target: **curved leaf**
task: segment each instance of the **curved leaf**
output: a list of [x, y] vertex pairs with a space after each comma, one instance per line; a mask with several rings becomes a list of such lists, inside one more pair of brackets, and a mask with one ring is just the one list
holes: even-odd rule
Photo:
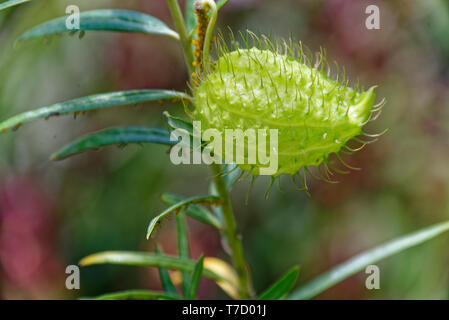
[[217, 9], [219, 9], [225, 5], [229, 0], [219, 0], [215, 1], [217, 2]]
[[289, 299], [309, 299], [321, 293], [334, 285], [356, 273], [362, 270], [367, 266], [375, 263], [411, 247], [415, 246], [435, 237], [449, 230], [449, 222], [437, 224], [391, 241], [356, 256], [325, 273], [314, 280], [301, 287], [289, 296]]
[[234, 268], [228, 263], [220, 259], [213, 257], [204, 257], [204, 268], [209, 270], [220, 276], [221, 278], [227, 280], [216, 281], [217, 285], [233, 299], [239, 299], [239, 283], [238, 276]]
[[31, 1], [32, 0], [11, 0], [7, 1], [0, 3], [0, 11], [17, 5], [27, 2]]
[[195, 266], [192, 276], [191, 282], [189, 288], [188, 294], [186, 298], [186, 299], [191, 300], [196, 299], [198, 288], [202, 277], [204, 256], [202, 254]]
[[[196, 151], [200, 152], [199, 148], [203, 151], [204, 147], [208, 145], [208, 142], [200, 141], [202, 135], [198, 132], [195, 132], [195, 129], [192, 123], [171, 115], [166, 111], [162, 114], [167, 118], [167, 122], [170, 127], [175, 130], [185, 131], [186, 134], [190, 136], [190, 144], [182, 146], [192, 150], [197, 149]], [[198, 145], [198, 147], [194, 146]]]
[[153, 218], [148, 227], [147, 232], [147, 239], [149, 239], [156, 228], [161, 222], [161, 220], [167, 216], [174, 211], [180, 210], [184, 207], [189, 205], [193, 203], [201, 203], [203, 202], [216, 203], [220, 201], [220, 197], [209, 195], [207, 196], [201, 196], [188, 198], [173, 205], [157, 216]]
[[[221, 221], [213, 214], [207, 209], [203, 206], [194, 204], [190, 204], [185, 210], [181, 210], [191, 217], [197, 220], [210, 225], [218, 229], [220, 229], [223, 227]], [[161, 197], [162, 201], [168, 206], [172, 206], [180, 202], [185, 200], [186, 198], [172, 194], [165, 193]]]
[[38, 38], [50, 35], [65, 33], [69, 33], [75, 31], [107, 31], [130, 32], [136, 32], [150, 34], [166, 35], [179, 40], [179, 35], [160, 20], [152, 16], [140, 12], [124, 10], [112, 10], [106, 9], [104, 10], [93, 10], [80, 13], [80, 29], [74, 30], [67, 27], [66, 22], [68, 17], [64, 16], [41, 24], [24, 33], [17, 41], [22, 42], [31, 39]]
[[269, 288], [261, 294], [258, 298], [260, 300], [278, 300], [284, 298], [294, 286], [296, 282], [299, 272], [299, 267], [293, 267], [281, 278]]
[[189, 99], [189, 96], [181, 92], [168, 90], [162, 90], [148, 89], [146, 90], [139, 90], [121, 91], [88, 96], [60, 103], [19, 114], [7, 120], [0, 123], [0, 132], [6, 132], [11, 129], [14, 129], [25, 123], [42, 118], [48, 118], [70, 113], [79, 113], [109, 107], [133, 104], [166, 99]]
[[171, 141], [169, 132], [163, 129], [140, 127], [119, 127], [117, 128], [111, 128], [87, 135], [71, 143], [59, 150], [51, 156], [51, 160], [61, 160], [79, 153], [112, 145], [124, 145], [132, 143], [154, 143], [168, 145], [173, 145], [177, 143], [176, 141]]
[[173, 129], [183, 129], [187, 131], [190, 135], [193, 135], [193, 124], [182, 119], [171, 115], [166, 111], [164, 111], [163, 114], [167, 119], [167, 122], [169, 126]]
[[[192, 273], [195, 267], [195, 262], [193, 261], [170, 256], [147, 253], [124, 251], [106, 251], [90, 255], [82, 259], [79, 263], [82, 266], [87, 266], [103, 264], [124, 265], [133, 266], [156, 267], [186, 271]], [[216, 281], [225, 280], [213, 272], [205, 268], [204, 272], [204, 276]]]
[[105, 294], [95, 297], [87, 299], [100, 300], [179, 300], [178, 297], [163, 293], [159, 292], [152, 291], [146, 290], [127, 290], [118, 292]]

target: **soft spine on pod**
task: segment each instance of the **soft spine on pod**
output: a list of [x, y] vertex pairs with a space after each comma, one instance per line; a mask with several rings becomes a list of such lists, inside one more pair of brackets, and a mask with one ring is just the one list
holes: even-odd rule
[[[323, 55], [314, 67], [310, 64], [300, 48], [300, 54], [286, 54], [290, 49], [281, 54], [271, 46], [264, 49], [254, 47], [230, 51], [221, 49], [221, 54], [215, 65], [211, 66], [209, 71], [201, 76], [201, 82], [193, 88], [195, 107], [193, 114], [195, 120], [201, 120], [203, 129], [214, 128], [222, 132], [226, 129], [278, 129], [278, 150], [270, 149], [270, 152], [277, 152], [279, 168], [275, 176], [282, 174], [296, 175], [303, 167], [318, 166], [322, 163], [327, 164], [330, 153], [338, 154], [348, 141], [362, 134], [362, 128], [378, 108], [374, 107], [375, 95], [375, 86], [366, 91], [353, 89], [348, 86], [345, 79], [343, 84], [331, 78], [323, 72], [325, 62]], [[243, 170], [257, 176], [262, 165], [258, 163], [252, 164], [238, 164]]]

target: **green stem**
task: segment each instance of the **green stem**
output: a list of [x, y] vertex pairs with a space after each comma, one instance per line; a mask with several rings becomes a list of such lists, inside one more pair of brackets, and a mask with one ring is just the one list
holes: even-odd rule
[[193, 55], [192, 48], [186, 28], [184, 19], [180, 8], [177, 0], [166, 0], [171, 13], [176, 29], [180, 37], [180, 39], [183, 49], [185, 60], [187, 67], [190, 76], [193, 71], [192, 62], [193, 64], [194, 59]]
[[225, 181], [222, 175], [222, 167], [218, 164], [212, 164], [211, 167], [214, 177], [215, 184], [218, 195], [222, 201], [221, 207], [223, 212], [224, 224], [224, 233], [229, 247], [231, 251], [231, 256], [234, 267], [237, 273], [239, 282], [240, 298], [243, 299], [248, 299], [252, 297], [252, 287], [248, 268], [244, 256], [241, 236], [237, 232], [237, 227], [229, 194]]
[[[237, 232], [237, 227], [227, 187], [222, 174], [222, 169], [220, 165], [216, 164], [211, 165], [214, 176], [215, 183], [218, 194], [222, 201], [222, 207], [224, 222], [224, 233], [229, 247], [231, 251], [231, 256], [234, 267], [238, 275], [239, 283], [239, 296], [243, 299], [247, 299], [252, 297], [252, 287], [248, 268], [244, 257], [241, 237]], [[184, 20], [177, 0], [167, 0], [168, 5], [183, 47], [184, 54], [190, 77], [192, 74], [192, 63], [194, 60], [190, 38], [187, 32]], [[213, 32], [217, 18], [217, 8], [215, 2], [211, 0], [202, 0], [202, 5], [207, 6], [212, 10], [212, 15], [206, 33], [205, 41], [203, 49], [203, 68], [209, 57], [210, 47]]]

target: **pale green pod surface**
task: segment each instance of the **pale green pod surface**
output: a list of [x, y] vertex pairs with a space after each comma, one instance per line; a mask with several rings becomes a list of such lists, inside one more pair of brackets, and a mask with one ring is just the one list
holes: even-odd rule
[[[375, 98], [374, 87], [362, 93], [329, 78], [326, 74], [294, 58], [271, 51], [253, 48], [238, 50], [222, 55], [215, 65], [194, 90], [195, 107], [194, 118], [202, 122], [202, 129], [214, 128], [222, 132], [226, 129], [278, 129], [278, 150], [270, 149], [270, 151], [278, 153], [278, 170], [274, 177], [283, 174], [295, 174], [304, 166], [317, 166], [326, 161], [331, 153], [337, 153], [351, 139], [361, 134], [363, 127], [372, 111]], [[253, 165], [239, 165], [244, 170], [250, 171], [254, 175], [258, 175], [261, 164], [257, 163]]]

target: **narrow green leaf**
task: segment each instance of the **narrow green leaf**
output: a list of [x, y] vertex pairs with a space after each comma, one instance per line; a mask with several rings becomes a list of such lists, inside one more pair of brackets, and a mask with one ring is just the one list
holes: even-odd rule
[[295, 284], [299, 273], [299, 267], [295, 266], [289, 270], [286, 274], [275, 283], [258, 297], [259, 300], [277, 300], [282, 299], [288, 294]]
[[217, 2], [216, 0], [217, 9], [219, 9], [225, 5], [229, 0], [218, 0]]
[[[148, 253], [124, 251], [106, 251], [90, 255], [82, 259], [79, 263], [82, 266], [86, 266], [106, 264], [134, 266], [151, 267], [159, 267], [169, 269], [173, 269], [192, 273], [195, 267], [195, 261], [164, 255], [165, 256]], [[204, 271], [204, 276], [214, 280], [226, 280], [206, 268]]]
[[151, 89], [147, 90], [138, 90], [122, 91], [93, 95], [80, 98], [22, 113], [0, 123], [0, 132], [6, 132], [11, 129], [17, 128], [23, 124], [41, 118], [48, 118], [65, 114], [84, 112], [109, 107], [133, 104], [166, 99], [190, 99], [187, 95], [181, 92], [166, 90], [160, 90]]
[[194, 12], [195, 8], [194, 4], [196, 0], [186, 0], [186, 4], [185, 8], [186, 12], [185, 17], [186, 15], [186, 23], [187, 33], [189, 34], [195, 29], [197, 24], [197, 20], [196, 16]]
[[[167, 118], [168, 125], [173, 129], [176, 130], [185, 130], [190, 136], [190, 143], [191, 144], [182, 146], [185, 147], [189, 148], [193, 150], [193, 146], [200, 145], [201, 151], [203, 151], [205, 146], [208, 145], [208, 142], [200, 141], [202, 142], [195, 140], [197, 139], [199, 140], [201, 136], [201, 133], [194, 133], [194, 129], [193, 124], [180, 118], [172, 116], [166, 111], [162, 114]], [[196, 151], [200, 152], [200, 150]]]
[[118, 292], [105, 294], [95, 297], [88, 299], [97, 300], [179, 300], [179, 298], [171, 295], [159, 292], [152, 291], [146, 290], [127, 290]]
[[[159, 275], [162, 286], [164, 292], [171, 296], [178, 298], [179, 298], [179, 295], [171, 279], [167, 269], [163, 268], [158, 268]], [[156, 254], [161, 257], [161, 250], [156, 245]]]
[[32, 0], [11, 0], [7, 1], [0, 3], [0, 11], [17, 5], [27, 2], [31, 1]]
[[220, 201], [220, 197], [208, 195], [206, 196], [201, 196], [188, 198], [173, 205], [157, 216], [153, 218], [148, 227], [147, 234], [147, 240], [151, 236], [153, 232], [160, 223], [162, 219], [166, 217], [171, 213], [176, 210], [180, 210], [182, 207], [187, 206], [191, 204], [206, 202], [215, 203]]
[[169, 132], [163, 129], [139, 127], [120, 127], [116, 128], [111, 128], [87, 135], [63, 147], [51, 156], [51, 160], [61, 160], [79, 153], [112, 145], [126, 145], [132, 143], [136, 144], [147, 143], [151, 143], [162, 144], [171, 146], [177, 143], [176, 141], [171, 141]]
[[[185, 210], [181, 210], [191, 217], [197, 220], [210, 225], [218, 229], [222, 229], [222, 224], [220, 220], [211, 212], [203, 206], [199, 205], [191, 204]], [[161, 197], [162, 201], [168, 206], [172, 206], [182, 201], [186, 200], [186, 198], [177, 195], [165, 193]]]
[[202, 277], [204, 256], [202, 254], [201, 256], [196, 264], [192, 275], [192, 279], [189, 288], [188, 294], [186, 298], [188, 300], [192, 300], [196, 299], [197, 295], [198, 288]]
[[[140, 12], [123, 10], [112, 10], [106, 9], [104, 10], [97, 10], [82, 12], [80, 14], [80, 29], [75, 31], [108, 31], [129, 32], [136, 32], [148, 34], [152, 34], [165, 35], [179, 40], [179, 35], [160, 20], [152, 16]], [[56, 34], [67, 33], [73, 32], [74, 30], [68, 28], [66, 24], [67, 17], [65, 16], [46, 22], [35, 27], [23, 34], [17, 41], [22, 42], [28, 40]]]
[[415, 246], [433, 238], [449, 230], [449, 222], [446, 222], [434, 225], [405, 236], [398, 238], [360, 254], [343, 263], [332, 269], [293, 292], [288, 299], [309, 299], [323, 292], [334, 285], [362, 270], [367, 266], [375, 263], [411, 247]]
[[190, 135], [193, 135], [193, 124], [182, 119], [171, 115], [166, 111], [162, 114], [167, 118], [168, 125], [173, 129], [183, 129], [187, 131]]
[[[177, 241], [178, 247], [178, 254], [179, 258], [184, 259], [190, 259], [190, 251], [189, 244], [187, 227], [184, 215], [181, 211], [176, 216]], [[188, 295], [189, 286], [191, 278], [189, 273], [184, 271], [182, 274], [182, 287], [184, 298]]]

